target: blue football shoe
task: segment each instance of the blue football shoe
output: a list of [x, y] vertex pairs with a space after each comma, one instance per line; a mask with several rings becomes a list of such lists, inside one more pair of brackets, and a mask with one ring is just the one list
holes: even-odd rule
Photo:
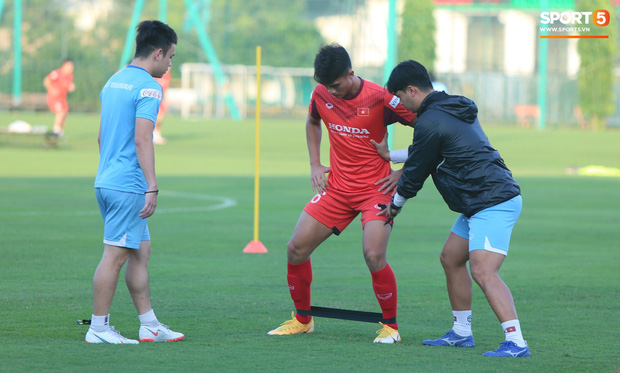
[[424, 340], [422, 345], [437, 346], [441, 346], [464, 347], [475, 347], [473, 336], [464, 337], [457, 334], [452, 330], [450, 330], [442, 337], [438, 339], [432, 340]]
[[511, 341], [501, 342], [499, 347], [497, 350], [484, 353], [483, 356], [502, 357], [527, 357], [531, 356], [528, 346], [522, 347], [517, 346], [514, 342]]

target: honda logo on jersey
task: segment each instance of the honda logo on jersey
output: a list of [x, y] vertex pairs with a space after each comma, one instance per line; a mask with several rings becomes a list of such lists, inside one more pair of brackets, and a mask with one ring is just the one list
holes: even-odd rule
[[369, 116], [369, 108], [357, 108], [357, 116]]
[[347, 126], [332, 123], [328, 123], [328, 128], [333, 132], [335, 132], [343, 136], [367, 137], [371, 134], [367, 129]]

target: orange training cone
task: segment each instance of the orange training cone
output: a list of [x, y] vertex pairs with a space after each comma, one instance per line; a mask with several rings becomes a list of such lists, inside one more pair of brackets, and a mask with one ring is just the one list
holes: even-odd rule
[[266, 253], [268, 252], [264, 245], [263, 245], [261, 241], [255, 240], [254, 240], [249, 243], [246, 246], [243, 250], [244, 253]]

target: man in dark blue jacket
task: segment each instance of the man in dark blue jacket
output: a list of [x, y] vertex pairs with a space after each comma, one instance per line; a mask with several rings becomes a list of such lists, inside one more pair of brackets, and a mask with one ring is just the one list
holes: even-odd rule
[[[483, 356], [512, 357], [530, 356], [529, 348], [523, 337], [510, 290], [498, 275], [498, 271], [508, 252], [511, 233], [521, 211], [522, 203], [519, 186], [497, 151], [492, 147], [477, 118], [477, 108], [473, 101], [461, 96], [454, 96], [434, 91], [427, 71], [423, 65], [411, 60], [400, 63], [392, 72], [386, 87], [397, 96], [405, 107], [418, 115], [413, 144], [409, 147], [404, 166], [392, 204], [379, 213], [395, 217], [408, 199], [416, 196], [426, 179], [431, 176], [438, 190], [451, 210], [461, 213], [451, 231], [441, 253], [441, 260], [447, 279], [447, 286], [454, 317], [453, 329], [437, 340], [425, 340], [423, 344], [433, 346], [475, 347], [471, 328], [472, 277], [485, 293], [491, 307], [501, 323], [506, 339], [497, 350], [486, 352]], [[380, 154], [387, 159], [398, 162], [398, 153], [383, 151], [380, 145], [375, 143]], [[471, 277], [467, 267], [467, 261], [470, 261]]]

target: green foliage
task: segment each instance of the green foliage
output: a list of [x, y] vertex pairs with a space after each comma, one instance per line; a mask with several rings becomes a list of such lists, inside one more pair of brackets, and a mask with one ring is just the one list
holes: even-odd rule
[[435, 50], [436, 45], [434, 35], [436, 30], [435, 21], [433, 14], [434, 5], [432, 0], [405, 0], [404, 10], [400, 18], [402, 22], [402, 30], [399, 37], [398, 44], [398, 61], [412, 59], [417, 61], [424, 65], [430, 71], [432, 71], [436, 57]]
[[99, 19], [96, 23], [91, 32], [76, 32], [69, 34], [75, 39], [69, 50], [69, 55], [75, 62], [74, 80], [76, 87], [76, 91], [69, 95], [69, 105], [81, 105], [79, 109], [92, 111], [99, 110], [99, 92], [109, 77], [118, 70], [120, 60], [129, 21], [122, 11], [128, 12], [128, 7], [120, 7], [114, 7], [107, 17]]
[[577, 11], [591, 11], [602, 9], [609, 11], [611, 21], [609, 25], [602, 27], [590, 25], [590, 31], [583, 35], [608, 35], [609, 39], [580, 39], [578, 43], [578, 51], [581, 61], [578, 77], [578, 83], [579, 101], [583, 114], [588, 118], [595, 129], [605, 127], [605, 117], [612, 115], [616, 110], [614, 93], [615, 75], [614, 71], [616, 59], [618, 55], [617, 36], [617, 29], [615, 11], [609, 0], [576, 0]]
[[[118, 69], [120, 56], [129, 23], [130, 6], [121, 4], [112, 8], [108, 16], [99, 18], [91, 31], [86, 32], [75, 27], [75, 19], [65, 10], [63, 2], [43, 0], [24, 1], [23, 10], [22, 37], [22, 92], [45, 93], [42, 81], [49, 72], [59, 67], [63, 59], [70, 58], [75, 61], [74, 82], [77, 89], [68, 95], [69, 106], [73, 109], [95, 111], [99, 104], [98, 92], [110, 75]], [[2, 79], [12, 81], [13, 48], [12, 43], [7, 59], [3, 59], [0, 63], [11, 64], [10, 68], [1, 68]], [[10, 5], [3, 16], [5, 21], [13, 18], [14, 8]], [[9, 94], [12, 88], [7, 85], [1, 85], [0, 90]]]
[[[99, 107], [98, 93], [109, 77], [118, 70], [133, 9], [133, 3], [116, 0], [106, 14], [100, 15], [92, 29], [82, 30], [76, 28], [74, 18], [66, 8], [66, 1], [35, 0], [25, 0], [23, 6], [22, 45], [22, 92], [33, 93], [45, 93], [42, 80], [52, 70], [59, 67], [63, 58], [70, 57], [75, 61], [74, 81], [77, 90], [67, 96], [71, 110], [97, 111]], [[210, 9], [204, 7], [196, 9], [209, 30], [209, 35], [222, 62], [229, 64], [255, 64], [255, 46], [263, 45], [263, 64], [275, 66], [311, 66], [315, 53], [323, 41], [312, 21], [304, 19], [306, 3], [301, 0], [282, 0], [265, 2], [258, 0], [244, 1], [212, 0]], [[188, 20], [185, 1], [168, 1], [166, 22], [178, 32], [179, 40], [172, 68], [173, 79], [181, 77], [179, 68], [183, 62], [208, 62], [198, 40], [194, 26]], [[13, 36], [12, 23], [14, 12], [14, 2], [5, 2], [0, 25], [0, 37], [5, 37], [7, 41], [0, 44], [0, 93], [12, 94], [13, 66]], [[146, 1], [139, 20], [158, 19], [158, 1]], [[194, 2], [199, 6], [207, 6], [209, 2]], [[135, 48], [132, 44], [132, 56]]]
[[[22, 11], [23, 22], [21, 31], [22, 35], [22, 92], [45, 92], [42, 82], [46, 75], [52, 70], [59, 67], [63, 57], [63, 53], [74, 42], [69, 35], [74, 34], [72, 22], [62, 10], [49, 1], [45, 0], [32, 0], [23, 2]], [[14, 35], [13, 30], [13, 21], [15, 13], [14, 2], [5, 2], [1, 26], [10, 38], [5, 50], [0, 50], [3, 57], [0, 61], [0, 78], [6, 82], [12, 81], [13, 77], [14, 51], [13, 46]], [[12, 85], [1, 84], [0, 90], [5, 93], [10, 93]]]
[[211, 17], [209, 25], [209, 32], [216, 50], [222, 62], [229, 64], [243, 64], [250, 65], [255, 64], [256, 58], [255, 50], [257, 45], [261, 45], [263, 52], [263, 64], [280, 67], [288, 67], [311, 66], [315, 55], [323, 40], [312, 21], [304, 18], [306, 10], [305, 2], [301, 0], [213, 0], [211, 4]]

